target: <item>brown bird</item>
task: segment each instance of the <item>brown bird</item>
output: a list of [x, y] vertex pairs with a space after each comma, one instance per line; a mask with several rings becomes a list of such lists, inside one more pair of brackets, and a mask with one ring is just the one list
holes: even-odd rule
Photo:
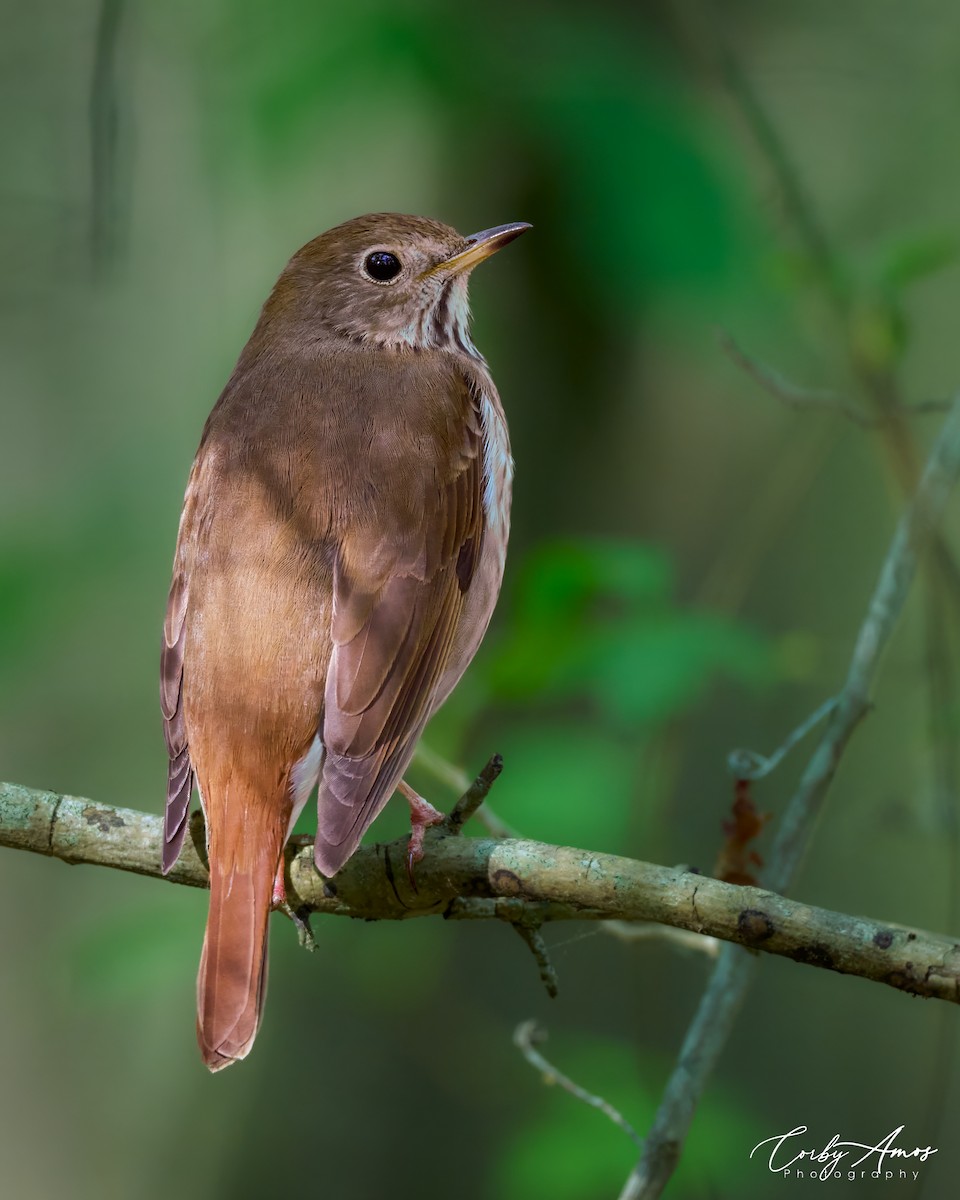
[[422, 854], [423, 829], [440, 816], [401, 780], [425, 725], [462, 676], [484, 636], [499, 592], [507, 544], [513, 467], [502, 406], [484, 360], [470, 339], [467, 282], [472, 268], [530, 227], [521, 222], [465, 237], [438, 221], [397, 214], [375, 214], [348, 221], [308, 243], [287, 263], [206, 425], [187, 485], [164, 629], [160, 687], [169, 762], [163, 869], [170, 870], [182, 845], [194, 781], [205, 814], [211, 895], [198, 981], [198, 1039], [204, 1062], [214, 1072], [248, 1055], [257, 1032], [264, 998], [268, 915], [283, 896], [283, 848], [314, 787], [318, 788], [315, 863], [324, 876], [333, 876], [353, 854], [367, 828], [398, 786], [411, 804], [411, 856]]

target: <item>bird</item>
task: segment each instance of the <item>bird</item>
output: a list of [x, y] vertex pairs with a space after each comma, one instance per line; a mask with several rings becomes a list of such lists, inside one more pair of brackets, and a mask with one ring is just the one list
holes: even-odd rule
[[467, 283], [472, 269], [532, 226], [521, 221], [465, 236], [439, 220], [381, 212], [350, 219], [303, 245], [284, 267], [205, 426], [186, 486], [162, 637], [160, 695], [169, 763], [161, 866], [167, 874], [182, 848], [194, 786], [204, 815], [210, 886], [209, 910], [197, 982], [197, 1039], [205, 1066], [216, 1072], [248, 1056], [259, 1028], [265, 996], [268, 916], [284, 901], [283, 850], [314, 789], [317, 797], [316, 868], [328, 879], [343, 867], [388, 799], [398, 789], [411, 805], [411, 863], [421, 855], [424, 829], [443, 817], [402, 780], [426, 723], [458, 683], [484, 637], [501, 588], [509, 531], [513, 463], [504, 411], [485, 360], [471, 341]]

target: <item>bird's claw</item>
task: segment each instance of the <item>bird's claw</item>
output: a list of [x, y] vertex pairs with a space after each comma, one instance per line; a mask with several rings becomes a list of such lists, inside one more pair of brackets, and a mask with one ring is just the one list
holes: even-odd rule
[[408, 878], [413, 892], [418, 892], [415, 880], [414, 867], [424, 856], [424, 836], [427, 828], [444, 823], [446, 819], [445, 815], [439, 811], [402, 780], [399, 789], [407, 801], [410, 808], [411, 830], [407, 859]]

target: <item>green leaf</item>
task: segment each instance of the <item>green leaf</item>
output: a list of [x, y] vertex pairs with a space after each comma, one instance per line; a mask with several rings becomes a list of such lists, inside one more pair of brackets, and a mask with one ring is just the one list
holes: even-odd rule
[[707, 686], [718, 673], [748, 684], [760, 684], [773, 677], [773, 658], [765, 642], [748, 630], [707, 614], [677, 612], [634, 624], [630, 628], [603, 631], [584, 645], [578, 673], [607, 716], [628, 724], [655, 725], [675, 717], [699, 700]]
[[757, 686], [775, 677], [775, 657], [767, 642], [756, 634], [724, 618], [670, 605], [670, 566], [660, 552], [641, 544], [602, 542], [562, 542], [542, 547], [525, 564], [513, 624], [493, 655], [487, 660], [486, 677], [491, 693], [502, 699], [527, 700], [536, 696], [559, 698], [592, 697], [606, 717], [630, 726], [658, 724], [671, 719], [696, 702], [717, 674]]
[[532, 552], [525, 562], [520, 585], [518, 609], [521, 619], [539, 621], [580, 614], [588, 602], [600, 595], [606, 595], [633, 605], [663, 600], [668, 596], [672, 586], [672, 573], [669, 561], [659, 548], [644, 543], [601, 540], [561, 540], [548, 542]]
[[895, 299], [889, 295], [875, 294], [862, 299], [855, 309], [851, 319], [851, 336], [859, 359], [876, 371], [886, 371], [896, 365], [902, 357], [908, 343], [908, 328], [902, 309]]
[[613, 718], [633, 724], [657, 724], [674, 718], [701, 698], [709, 683], [720, 674], [743, 683], [759, 684], [772, 676], [772, 662], [765, 644], [752, 632], [706, 614], [680, 613], [633, 628], [608, 640], [605, 653], [596, 653], [592, 689], [602, 709]]
[[636, 762], [634, 753], [609, 736], [587, 726], [568, 722], [533, 725], [515, 725], [497, 734], [497, 748], [504, 756], [504, 772], [496, 784], [495, 807], [507, 822], [537, 838], [560, 844], [589, 846], [612, 851], [623, 848], [631, 815], [631, 798], [636, 790]]
[[960, 245], [956, 234], [941, 232], [917, 235], [903, 240], [891, 248], [883, 260], [878, 275], [878, 283], [881, 289], [894, 292], [899, 291], [952, 265], [956, 262]]

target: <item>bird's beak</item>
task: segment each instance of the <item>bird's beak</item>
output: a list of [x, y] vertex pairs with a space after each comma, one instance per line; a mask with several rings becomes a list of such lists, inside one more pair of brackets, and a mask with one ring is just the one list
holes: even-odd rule
[[528, 222], [513, 222], [484, 230], [467, 237], [464, 249], [438, 265], [438, 269], [451, 273], [460, 273], [471, 269], [532, 227]]

